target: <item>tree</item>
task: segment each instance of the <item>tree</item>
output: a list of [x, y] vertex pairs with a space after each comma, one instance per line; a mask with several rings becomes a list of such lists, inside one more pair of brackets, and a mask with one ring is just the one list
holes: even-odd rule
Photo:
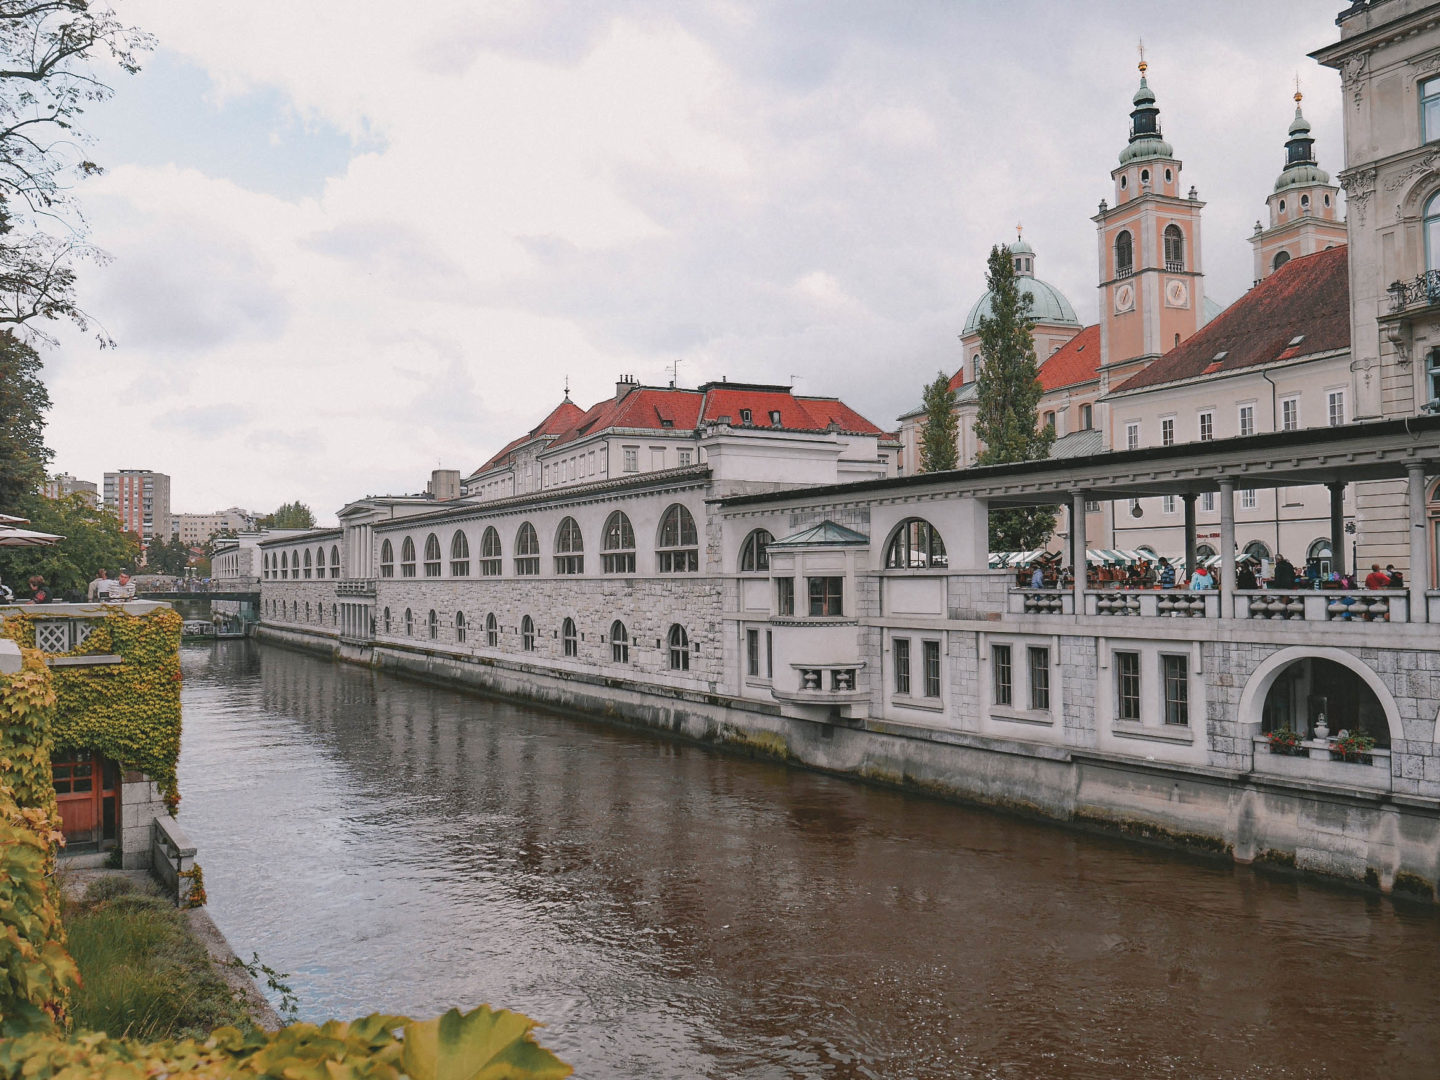
[[925, 388], [923, 403], [926, 414], [920, 453], [920, 472], [934, 472], [955, 469], [958, 465], [958, 421], [954, 411], [956, 392], [950, 388], [950, 378], [940, 371], [936, 379]]
[[307, 505], [297, 500], [291, 503], [284, 503], [271, 514], [261, 517], [257, 522], [257, 527], [275, 529], [306, 529], [315, 527], [316, 521], [313, 513]]
[[[1033, 343], [1034, 322], [1030, 317], [1033, 295], [1020, 289], [1009, 249], [996, 245], [988, 256], [987, 281], [991, 299], [990, 313], [981, 317], [979, 331], [983, 361], [977, 380], [978, 411], [974, 431], [985, 447], [976, 458], [979, 465], [1002, 464], [1045, 458], [1054, 439], [1053, 428], [1039, 426], [1037, 408], [1042, 395]], [[1054, 507], [1029, 507], [994, 511], [990, 514], [990, 544], [993, 551], [1029, 550], [1044, 545], [1055, 529]]]
[[78, 493], [59, 500], [50, 500], [33, 491], [19, 498], [14, 505], [21, 515], [29, 518], [31, 528], [64, 536], [64, 540], [55, 546], [39, 548], [0, 548], [0, 579], [20, 593], [30, 577], [37, 574], [44, 577], [53, 595], [83, 596], [89, 582], [100, 568], [105, 568], [113, 578], [123, 569], [134, 570], [138, 562], [140, 550], [138, 538], [123, 531], [118, 519], [108, 511], [97, 509], [86, 495]]
[[[108, 99], [114, 92], [96, 75], [95, 64], [109, 61], [130, 74], [139, 70], [139, 57], [155, 45], [151, 36], [121, 23], [108, 3], [98, 0], [0, 0], [0, 325], [25, 326], [34, 337], [47, 340], [32, 321], [66, 319], [87, 330], [91, 322], [74, 296], [75, 260], [102, 257], [84, 241], [85, 224], [70, 191], [76, 179], [103, 171], [82, 152], [87, 138], [77, 125], [87, 106]], [[42, 221], [61, 225], [59, 232], [41, 226]]]
[[39, 377], [41, 359], [35, 351], [8, 330], [0, 333], [0, 512], [16, 506], [21, 497], [36, 491], [43, 482], [47, 465], [53, 455], [44, 443], [45, 412], [50, 404], [48, 392]]

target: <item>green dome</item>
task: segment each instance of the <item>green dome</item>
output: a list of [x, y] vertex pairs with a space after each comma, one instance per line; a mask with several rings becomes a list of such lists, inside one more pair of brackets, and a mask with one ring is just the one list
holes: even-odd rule
[[1286, 169], [1281, 173], [1274, 186], [1274, 191], [1278, 192], [1287, 188], [1317, 184], [1326, 185], [1330, 184], [1329, 174], [1317, 166], [1309, 164], [1301, 164]]
[[1139, 160], [1164, 158], [1169, 159], [1174, 157], [1173, 149], [1170, 143], [1162, 138], [1155, 137], [1140, 139], [1128, 144], [1120, 154], [1119, 161], [1122, 166]]
[[1022, 239], [1008, 245], [1008, 249], [1012, 255], [1019, 254], [1035, 254], [1035, 249], [1027, 242]]
[[[1033, 295], [1030, 317], [1035, 323], [1060, 324], [1080, 328], [1080, 323], [1073, 307], [1060, 291], [1050, 284], [1028, 275], [1019, 275], [1024, 279], [1020, 283], [1020, 289]], [[981, 316], [991, 316], [993, 294], [987, 291], [972, 307], [965, 322], [961, 337], [978, 332]]]

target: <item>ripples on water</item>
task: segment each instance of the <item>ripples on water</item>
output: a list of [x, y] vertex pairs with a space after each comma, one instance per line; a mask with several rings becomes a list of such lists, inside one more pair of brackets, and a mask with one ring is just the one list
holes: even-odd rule
[[588, 1077], [748, 1078], [848, 1077], [1434, 1077], [1440, 1074], [1440, 922], [1432, 912], [882, 790], [390, 678], [284, 651], [235, 642], [184, 650], [183, 824], [198, 845], [214, 916], [237, 950], [290, 973], [306, 1020], [387, 1011], [423, 1016], [489, 1001], [544, 1020], [543, 1041]]

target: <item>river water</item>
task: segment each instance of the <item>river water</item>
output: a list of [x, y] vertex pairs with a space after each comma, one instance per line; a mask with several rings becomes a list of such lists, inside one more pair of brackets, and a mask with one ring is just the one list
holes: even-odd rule
[[238, 951], [288, 973], [309, 1021], [382, 1011], [421, 1016], [490, 1002], [544, 1021], [540, 1039], [588, 1078], [791, 1078], [1434, 1077], [1440, 1074], [1440, 920], [1431, 910], [911, 796], [414, 683], [244, 641], [185, 649], [181, 823], [198, 846], [214, 918]]

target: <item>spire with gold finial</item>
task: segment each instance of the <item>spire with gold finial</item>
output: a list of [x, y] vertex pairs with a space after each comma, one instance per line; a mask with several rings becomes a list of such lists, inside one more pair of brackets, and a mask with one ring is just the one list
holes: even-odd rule
[[1329, 184], [1329, 176], [1318, 168], [1311, 126], [1303, 114], [1301, 105], [1303, 98], [1299, 77], [1297, 73], [1293, 98], [1296, 104], [1295, 115], [1287, 132], [1285, 167], [1275, 185], [1275, 190], [1294, 185], [1316, 183]]
[[1142, 158], [1173, 157], [1173, 148], [1163, 139], [1159, 119], [1159, 111], [1155, 95], [1149, 86], [1147, 78], [1148, 64], [1144, 57], [1144, 47], [1142, 39], [1138, 44], [1140, 84], [1132, 100], [1131, 126], [1128, 145], [1119, 157], [1122, 165]]

